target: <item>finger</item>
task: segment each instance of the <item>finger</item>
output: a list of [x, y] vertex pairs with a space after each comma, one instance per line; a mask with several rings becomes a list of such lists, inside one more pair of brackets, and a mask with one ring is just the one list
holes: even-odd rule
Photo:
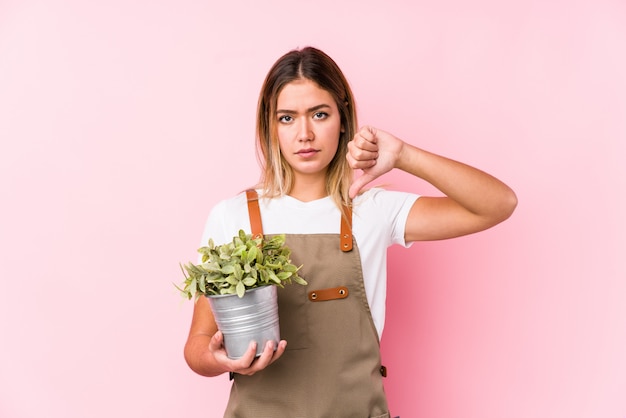
[[377, 160], [375, 159], [357, 160], [350, 156], [347, 156], [349, 167], [355, 170], [359, 169], [364, 170], [368, 169], [376, 165]]
[[366, 185], [377, 177], [367, 174], [363, 174], [363, 175], [354, 180], [349, 189], [349, 195], [351, 199], [354, 199], [365, 185]]
[[355, 143], [351, 142], [348, 145], [348, 153], [346, 153], [346, 157], [348, 161], [350, 167], [354, 169], [359, 169], [368, 168], [374, 165], [376, 160], [379, 155], [377, 151], [370, 151], [364, 150], [360, 148]]
[[264, 349], [260, 357], [258, 357], [250, 369], [250, 370], [255, 372], [263, 369], [268, 366], [271, 362], [274, 352], [274, 341], [268, 341], [265, 345]]
[[377, 132], [376, 128], [367, 125], [363, 127], [358, 131], [358, 135], [359, 135], [368, 142], [374, 144], [377, 142], [377, 135], [376, 137]]
[[378, 152], [378, 141], [376, 137], [373, 137], [369, 131], [363, 129], [354, 135], [352, 142], [350, 141], [355, 149], [374, 152]]
[[272, 359], [271, 360], [269, 364], [271, 364], [281, 357], [285, 351], [286, 349], [287, 343], [285, 340], [281, 340], [278, 345], [276, 350], [273, 353]]
[[237, 373], [250, 376], [263, 369], [268, 366], [271, 362], [274, 351], [274, 345], [273, 341], [268, 341], [265, 345], [263, 350], [260, 356], [255, 358], [247, 367], [235, 370]]
[[236, 359], [232, 359], [228, 357], [224, 349], [215, 353], [214, 354], [215, 359], [226, 368], [230, 371], [235, 372], [241, 374], [248, 374], [247, 371], [249, 369], [255, 358], [256, 350], [256, 342], [251, 342], [247, 350], [240, 358]]
[[254, 361], [256, 356], [257, 347], [257, 343], [255, 341], [251, 341], [248, 348], [242, 357], [241, 357], [236, 361], [236, 365], [237, 369], [245, 369], [249, 368]]
[[217, 331], [212, 337], [209, 342], [209, 351], [214, 352], [222, 348], [223, 344], [223, 335], [221, 331]]
[[355, 149], [367, 151], [372, 152], [378, 152], [378, 144], [367, 139], [359, 134], [357, 134], [353, 139], [352, 143]]

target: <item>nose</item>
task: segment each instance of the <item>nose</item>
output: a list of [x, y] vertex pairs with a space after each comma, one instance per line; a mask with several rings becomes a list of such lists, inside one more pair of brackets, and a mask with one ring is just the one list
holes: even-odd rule
[[304, 117], [300, 119], [298, 126], [298, 140], [302, 142], [311, 141], [314, 139], [314, 135], [312, 127], [311, 122], [308, 117]]

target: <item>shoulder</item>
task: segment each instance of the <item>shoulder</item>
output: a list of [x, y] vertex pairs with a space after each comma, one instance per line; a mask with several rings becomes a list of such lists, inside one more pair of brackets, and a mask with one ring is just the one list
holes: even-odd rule
[[355, 236], [361, 236], [361, 241], [376, 242], [385, 247], [395, 244], [406, 245], [404, 238], [407, 218], [412, 207], [419, 195], [405, 192], [391, 191], [379, 188], [372, 188], [358, 196], [353, 203], [353, 223]]
[[227, 242], [238, 233], [239, 228], [249, 232], [250, 227], [249, 225], [247, 203], [245, 192], [243, 192], [231, 197], [220, 201], [210, 210], [203, 234], [202, 241], [204, 244], [210, 237], [217, 243]]
[[213, 207], [212, 212], [216, 211], [220, 212], [228, 211], [229, 209], [233, 209], [245, 205], [247, 200], [245, 192], [240, 192], [234, 196], [224, 199], [220, 201]]
[[419, 195], [413, 193], [396, 191], [392, 191], [376, 187], [367, 190], [356, 197], [353, 202], [355, 212], [361, 211], [368, 212], [372, 211], [377, 212], [391, 212], [410, 208], [419, 197]]

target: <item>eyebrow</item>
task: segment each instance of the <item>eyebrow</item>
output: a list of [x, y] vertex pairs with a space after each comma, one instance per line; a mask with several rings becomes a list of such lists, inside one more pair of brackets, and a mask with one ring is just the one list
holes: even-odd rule
[[[307, 113], [311, 113], [321, 109], [331, 108], [331, 106], [327, 104], [320, 104], [307, 109]], [[296, 114], [297, 112], [293, 110], [281, 109], [276, 110], [277, 115], [278, 113], [291, 114]]]

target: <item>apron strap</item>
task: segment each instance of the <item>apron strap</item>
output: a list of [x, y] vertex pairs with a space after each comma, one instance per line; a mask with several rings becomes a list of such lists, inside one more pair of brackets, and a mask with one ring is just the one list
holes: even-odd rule
[[351, 251], [353, 247], [352, 226], [352, 210], [350, 206], [344, 205], [343, 208], [344, 209], [341, 218], [340, 246], [343, 252], [347, 252]]
[[[252, 234], [253, 238], [263, 235], [263, 229], [258, 199], [258, 193], [253, 189], [248, 189], [246, 192], [249, 216]], [[353, 247], [352, 224], [352, 211], [350, 207], [344, 204], [341, 220], [340, 245], [341, 250], [345, 252], [351, 251]]]
[[249, 217], [251, 226], [251, 230], [253, 238], [256, 238], [263, 235], [263, 230], [261, 217], [260, 210], [258, 202], [258, 195], [255, 189], [250, 189], [246, 191], [248, 206]]

